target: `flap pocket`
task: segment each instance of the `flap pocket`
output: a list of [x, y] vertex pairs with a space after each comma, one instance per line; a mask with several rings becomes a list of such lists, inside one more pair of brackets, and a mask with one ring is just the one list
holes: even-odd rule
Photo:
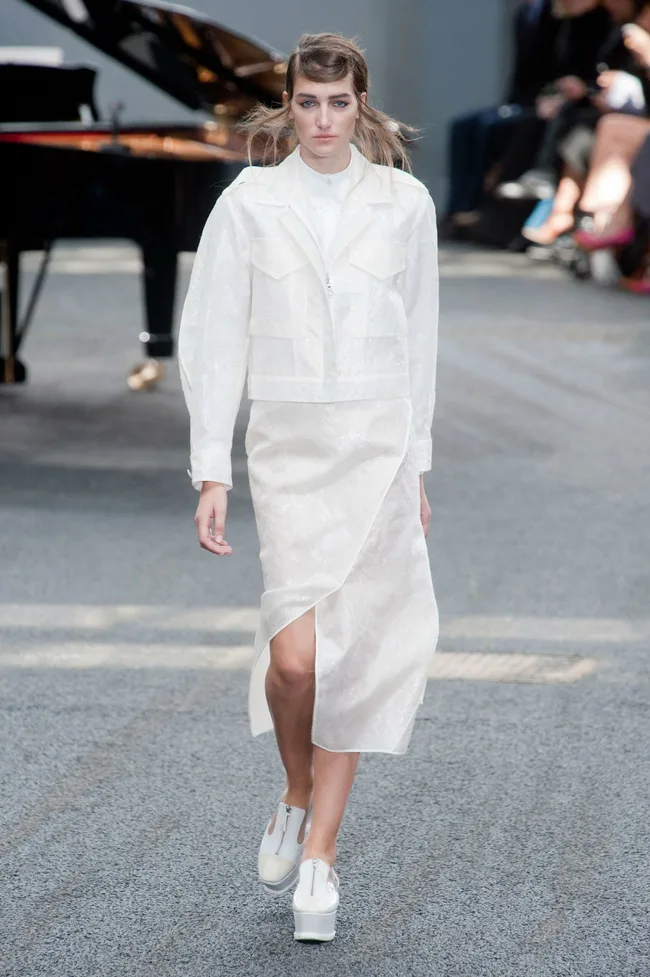
[[397, 274], [405, 268], [406, 260], [406, 245], [400, 242], [381, 238], [367, 238], [350, 247], [350, 262], [375, 276], [379, 278], [386, 278]]
[[306, 255], [296, 244], [285, 238], [278, 238], [267, 237], [263, 238], [253, 238], [251, 242], [251, 260], [254, 265], [267, 274], [276, 279], [281, 278], [305, 264], [308, 260]]

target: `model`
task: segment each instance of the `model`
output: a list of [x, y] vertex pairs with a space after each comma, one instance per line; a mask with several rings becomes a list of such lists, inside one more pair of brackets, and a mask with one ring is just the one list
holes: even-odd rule
[[334, 939], [340, 880], [334, 868], [337, 837], [361, 752], [405, 753], [438, 639], [438, 618], [426, 543], [430, 514], [421, 474], [431, 468], [431, 429], [435, 395], [438, 307], [437, 235], [434, 204], [425, 186], [410, 174], [401, 125], [368, 104], [368, 67], [357, 44], [336, 34], [303, 35], [289, 60], [282, 108], [257, 107], [246, 121], [250, 141], [266, 140], [269, 165], [246, 167], [220, 196], [203, 230], [182, 315], [179, 340], [180, 373], [190, 415], [192, 483], [201, 492], [195, 519], [200, 545], [215, 555], [231, 555], [225, 529], [233, 431], [246, 375], [251, 406], [245, 444], [264, 584], [250, 676], [248, 709], [252, 736], [273, 730], [286, 773], [286, 785], [257, 854], [259, 878], [268, 891], [282, 894], [298, 883], [293, 896], [295, 939], [324, 941]]

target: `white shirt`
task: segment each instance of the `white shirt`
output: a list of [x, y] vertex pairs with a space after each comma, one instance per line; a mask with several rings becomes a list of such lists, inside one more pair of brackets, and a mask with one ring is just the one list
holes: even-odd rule
[[302, 158], [298, 149], [298, 159], [300, 163], [300, 172], [309, 206], [309, 215], [310, 225], [317, 240], [322, 253], [326, 254], [335, 235], [343, 202], [351, 187], [352, 179], [352, 158], [345, 169], [336, 173], [321, 173], [309, 166]]

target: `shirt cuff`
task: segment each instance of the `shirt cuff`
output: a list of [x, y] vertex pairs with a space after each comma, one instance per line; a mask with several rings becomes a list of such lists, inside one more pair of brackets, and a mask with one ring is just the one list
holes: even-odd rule
[[204, 481], [210, 481], [219, 482], [225, 485], [227, 491], [232, 490], [232, 476], [226, 477], [226, 473], [222, 472], [218, 473], [214, 472], [209, 472], [196, 474], [187, 469], [187, 474], [191, 480], [193, 488], [200, 492]]
[[418, 439], [415, 444], [415, 457], [416, 463], [419, 473], [429, 471], [432, 467], [432, 438]]

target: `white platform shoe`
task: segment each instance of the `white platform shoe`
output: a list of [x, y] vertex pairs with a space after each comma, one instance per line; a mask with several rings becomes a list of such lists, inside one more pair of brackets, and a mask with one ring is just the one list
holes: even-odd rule
[[[285, 893], [298, 879], [304, 841], [308, 833], [311, 817], [311, 804], [307, 810], [286, 804], [284, 801], [280, 801], [273, 831], [269, 834], [269, 821], [260, 845], [258, 856], [258, 872], [260, 880], [267, 890], [274, 894]], [[305, 827], [303, 842], [297, 841], [304, 821]]]
[[335, 927], [337, 910], [339, 905], [339, 879], [337, 874], [327, 862], [319, 858], [302, 860], [299, 870], [299, 882], [293, 896], [293, 905], [295, 929], [294, 938], [298, 940], [332, 941], [336, 931]]

